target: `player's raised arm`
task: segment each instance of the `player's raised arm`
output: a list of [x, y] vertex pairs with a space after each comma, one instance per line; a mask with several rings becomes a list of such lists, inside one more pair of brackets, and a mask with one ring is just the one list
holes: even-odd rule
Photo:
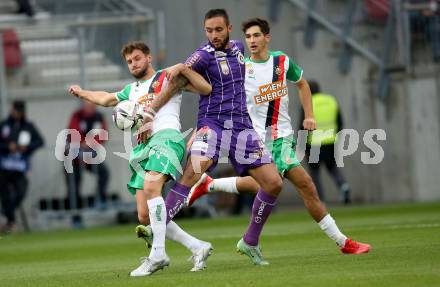
[[[184, 88], [191, 83], [195, 90], [203, 94], [211, 92], [211, 87], [198, 73], [191, 71], [187, 66], [175, 69], [175, 65], [172, 70], [168, 75], [169, 81], [168, 85], [160, 92], [160, 96], [156, 97], [153, 101], [150, 107], [150, 111], [145, 111], [151, 113], [150, 117], [154, 118], [153, 114], [158, 112], [170, 99], [174, 95], [180, 90]], [[185, 75], [181, 71], [186, 70]], [[185, 76], [188, 74], [189, 79]]]
[[83, 90], [80, 86], [76, 85], [73, 85], [69, 87], [68, 92], [76, 96], [81, 99], [86, 100], [93, 103], [98, 105], [107, 107], [111, 106], [115, 106], [118, 102], [117, 98], [115, 93], [110, 93], [103, 91], [97, 91]]
[[309, 130], [315, 130], [316, 128], [316, 124], [313, 113], [312, 97], [311, 93], [310, 88], [306, 80], [302, 77], [301, 78], [296, 84], [299, 92], [299, 96], [304, 112], [304, 118], [303, 125], [304, 129]]
[[185, 90], [202, 95], [206, 95], [210, 94], [212, 90], [212, 86], [198, 73], [189, 68], [186, 64], [179, 63], [167, 69], [167, 76], [169, 80], [171, 80], [178, 75], [181, 75], [188, 79], [189, 83], [185, 86]]
[[210, 94], [212, 90], [212, 86], [198, 73], [189, 68], [185, 65], [182, 64], [184, 67], [181, 73], [184, 76], [188, 79], [190, 83], [184, 88], [188, 90], [188, 91], [200, 94], [201, 95], [208, 95]]

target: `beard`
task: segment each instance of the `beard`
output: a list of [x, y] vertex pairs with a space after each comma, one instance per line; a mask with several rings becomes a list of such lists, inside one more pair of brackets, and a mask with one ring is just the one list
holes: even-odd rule
[[135, 73], [132, 73], [132, 76], [136, 78], [136, 79], [140, 79], [144, 77], [147, 74], [148, 68], [144, 68]]
[[224, 40], [222, 41], [218, 47], [216, 46], [212, 43], [210, 44], [217, 50], [224, 50], [228, 44], [230, 39], [229, 36], [229, 32], [228, 34]]

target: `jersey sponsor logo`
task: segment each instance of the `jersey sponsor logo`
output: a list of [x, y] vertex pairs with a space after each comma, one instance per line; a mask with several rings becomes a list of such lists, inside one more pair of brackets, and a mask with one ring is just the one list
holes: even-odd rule
[[152, 102], [157, 95], [154, 93], [147, 93], [147, 94], [140, 96], [137, 100], [138, 103], [147, 107], [149, 107], [152, 103]]
[[229, 75], [230, 71], [228, 66], [227, 61], [221, 61], [220, 64], [221, 69], [223, 74], [225, 75]]
[[258, 89], [260, 93], [259, 95], [254, 96], [254, 100], [255, 104], [261, 104], [272, 101], [287, 95], [288, 93], [288, 89], [286, 85], [284, 84], [282, 80], [274, 82], [268, 84], [263, 85], [258, 87]]
[[197, 53], [194, 53], [191, 57], [186, 60], [185, 65], [190, 68], [195, 64], [201, 59], [201, 57], [200, 53], [196, 52]]

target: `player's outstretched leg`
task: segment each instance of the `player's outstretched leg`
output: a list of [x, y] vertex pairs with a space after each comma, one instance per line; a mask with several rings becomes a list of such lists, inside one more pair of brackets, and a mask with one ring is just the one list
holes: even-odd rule
[[278, 173], [274, 164], [267, 164], [248, 170], [249, 174], [257, 181], [262, 188], [259, 190], [254, 199], [250, 223], [242, 239], [237, 243], [237, 251], [246, 254], [255, 265], [268, 265], [267, 261], [263, 259], [259, 245], [259, 238], [265, 223], [276, 203], [277, 197], [282, 187], [282, 180]]
[[246, 193], [256, 194], [260, 188], [258, 184], [253, 178], [249, 176], [243, 177], [230, 177], [214, 179], [207, 174], [203, 174], [201, 178], [191, 189], [190, 193], [188, 197], [188, 206], [190, 206], [199, 198], [211, 192], [219, 192], [219, 191], [233, 194]]
[[339, 246], [342, 253], [349, 254], [354, 254], [367, 253], [371, 248], [369, 244], [362, 243], [354, 241], [346, 237], [339, 229], [334, 220], [320, 200], [315, 186], [311, 178], [301, 165], [296, 167], [292, 168], [286, 173], [286, 178], [291, 182], [292, 182], [303, 199], [304, 203], [310, 214], [329, 238], [333, 240]]
[[[354, 241], [346, 237], [339, 229], [334, 220], [325, 207], [325, 205], [321, 202], [312, 180], [305, 170], [300, 166], [291, 169], [286, 173], [286, 177], [292, 182], [303, 199], [304, 203], [310, 214], [315, 220], [327, 236], [331, 239], [341, 248], [341, 252], [348, 254], [357, 254], [369, 252], [371, 246], [367, 244]], [[246, 192], [255, 194], [259, 191], [259, 186], [253, 178], [249, 177], [233, 177], [213, 179], [206, 175], [202, 179], [199, 185], [195, 186], [190, 194], [188, 201], [191, 205], [200, 197], [211, 192], [224, 192], [236, 194]], [[235, 185], [234, 188], [230, 186]]]

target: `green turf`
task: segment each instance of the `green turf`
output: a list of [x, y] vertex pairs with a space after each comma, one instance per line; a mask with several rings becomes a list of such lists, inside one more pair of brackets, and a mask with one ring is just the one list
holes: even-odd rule
[[192, 264], [186, 260], [190, 255], [188, 251], [174, 243], [167, 243], [167, 251], [172, 260], [170, 267], [149, 277], [130, 278], [127, 273], [138, 266], [138, 258], [146, 254], [145, 246], [134, 234], [134, 225], [119, 226], [73, 231], [64, 231], [7, 236], [0, 239], [0, 287], [19, 286], [165, 286], [373, 286], [440, 286], [440, 203], [431, 203], [342, 208], [332, 208], [332, 215], [346, 234], [356, 239], [373, 244], [372, 253], [361, 255], [342, 255], [333, 243], [319, 229], [304, 210], [288, 213], [280, 212], [273, 214], [264, 230], [261, 241], [264, 255], [271, 265], [262, 267], [253, 266], [247, 257], [238, 255], [235, 251], [235, 246], [247, 226], [248, 216], [235, 218], [177, 221], [180, 225], [195, 236], [213, 243], [215, 250], [209, 261], [208, 270], [196, 273], [188, 272]]

